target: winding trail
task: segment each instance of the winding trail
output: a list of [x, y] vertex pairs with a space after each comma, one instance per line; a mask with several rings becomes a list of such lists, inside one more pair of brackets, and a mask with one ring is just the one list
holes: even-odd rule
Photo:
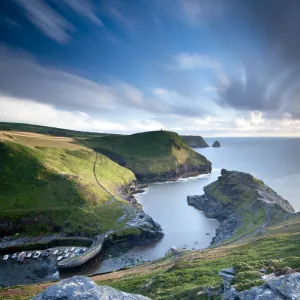
[[96, 181], [98, 185], [112, 197], [114, 198], [114, 195], [105, 187], [101, 183], [98, 178], [96, 174], [96, 167], [98, 160], [98, 153], [91, 148], [90, 148], [88, 144], [81, 140], [77, 138], [73, 138], [76, 140], [80, 143], [82, 144], [89, 149], [95, 154], [95, 158], [93, 166], [93, 173]]

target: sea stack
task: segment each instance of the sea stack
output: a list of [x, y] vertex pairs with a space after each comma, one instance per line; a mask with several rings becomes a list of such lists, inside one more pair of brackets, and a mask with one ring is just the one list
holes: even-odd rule
[[216, 148], [221, 147], [220, 142], [216, 140], [213, 144], [212, 147]]

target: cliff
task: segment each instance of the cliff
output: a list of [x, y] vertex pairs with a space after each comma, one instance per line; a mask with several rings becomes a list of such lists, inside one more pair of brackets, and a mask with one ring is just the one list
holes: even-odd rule
[[[105, 156], [95, 152], [73, 138], [60, 137], [41, 134], [9, 131], [9, 132], [0, 131], [0, 188], [1, 192], [0, 201], [1, 206], [0, 215], [0, 236], [8, 236], [19, 233], [23, 236], [30, 236], [60, 234], [60, 236], [80, 236], [91, 237], [98, 234], [104, 234], [111, 230], [126, 232], [130, 229], [144, 237], [162, 237], [161, 227], [129, 202], [134, 202], [131, 193], [135, 186], [136, 178], [131, 171], [119, 165]], [[143, 216], [139, 224], [133, 224], [139, 214]]]
[[119, 164], [131, 170], [140, 182], [153, 182], [160, 181], [175, 180], [182, 176], [185, 177], [208, 173], [211, 171], [211, 162], [207, 160], [204, 156], [194, 151], [181, 139], [179, 135], [173, 132], [163, 131], [153, 131], [124, 136], [109, 136], [97, 138], [93, 138], [85, 139], [85, 142], [96, 151], [105, 155]]
[[185, 135], [181, 135], [181, 137], [185, 143], [191, 147], [192, 148], [205, 148], [210, 146], [206, 143], [206, 142], [201, 136]]
[[225, 240], [229, 240], [244, 238], [248, 235], [264, 231], [269, 226], [283, 220], [288, 217], [293, 215], [294, 210], [287, 200], [285, 200], [269, 187], [259, 180], [247, 173], [232, 171], [228, 171], [222, 168], [221, 175], [217, 180], [204, 188], [204, 195], [200, 196], [188, 196], [187, 203], [203, 211], [207, 217], [219, 220], [220, 224], [217, 230], [213, 243], [217, 244]]

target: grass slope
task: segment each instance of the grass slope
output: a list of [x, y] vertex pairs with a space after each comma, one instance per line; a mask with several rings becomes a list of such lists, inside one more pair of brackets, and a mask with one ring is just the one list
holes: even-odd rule
[[[2, 234], [10, 234], [16, 232], [33, 235], [44, 233], [58, 232], [62, 230], [67, 233], [73, 233], [80, 232], [90, 235], [116, 228], [122, 228], [126, 219], [119, 223], [117, 221], [129, 207], [128, 203], [118, 196], [121, 187], [135, 181], [135, 176], [131, 171], [120, 166], [103, 155], [99, 154], [95, 165], [95, 153], [90, 149], [75, 144], [76, 140], [60, 140], [56, 143], [46, 136], [20, 136], [12, 131], [9, 137], [0, 133], [0, 203], [1, 207], [0, 214], [0, 229]], [[94, 163], [97, 177], [105, 188], [101, 188], [97, 182], [94, 173]], [[53, 147], [47, 147], [50, 143]]]
[[71, 130], [45, 126], [20, 123], [0, 122], [0, 130], [3, 131], [20, 131], [25, 132], [38, 133], [57, 136], [79, 137], [99, 136], [103, 136], [107, 134], [103, 133], [100, 133], [86, 132]]
[[205, 157], [194, 151], [174, 132], [162, 131], [155, 131], [123, 136], [117, 136], [93, 137], [84, 140], [90, 147], [99, 152], [107, 155], [114, 160], [132, 170], [136, 175], [138, 179], [149, 176], [156, 178], [169, 172], [171, 178], [171, 174], [188, 173], [189, 166], [193, 170], [198, 170], [202, 168], [204, 172], [209, 172], [211, 164]]
[[[234, 266], [238, 272], [234, 284], [238, 290], [244, 290], [261, 283], [259, 269], [265, 267], [269, 273], [280, 270], [288, 266], [300, 272], [300, 220], [298, 216], [280, 224], [254, 239], [244, 240], [242, 244], [235, 244], [209, 249], [194, 251], [187, 251], [180, 255], [170, 255], [157, 261], [126, 270], [92, 277], [100, 285], [108, 285], [126, 292], [137, 293], [148, 296], [154, 299], [178, 299], [182, 300], [195, 299], [202, 300], [207, 299], [205, 291], [208, 286], [216, 290], [220, 287], [222, 281], [218, 274], [221, 269]], [[0, 290], [0, 299], [30, 299], [52, 283], [46, 284], [15, 287]], [[221, 299], [214, 296], [212, 299]]]

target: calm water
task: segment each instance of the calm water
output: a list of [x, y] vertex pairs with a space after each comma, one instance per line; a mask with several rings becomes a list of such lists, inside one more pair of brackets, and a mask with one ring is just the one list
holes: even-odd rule
[[[300, 184], [300, 139], [252, 138], [217, 138], [221, 143], [221, 148], [209, 148], [195, 149], [200, 153], [206, 156], [213, 164], [212, 173], [198, 178], [163, 184], [151, 184], [145, 194], [141, 194], [136, 197], [143, 206], [146, 213], [152, 216], [154, 220], [162, 226], [165, 236], [161, 241], [153, 245], [145, 247], [136, 247], [117, 260], [113, 259], [102, 262], [97, 271], [104, 272], [119, 267], [124, 257], [133, 255], [151, 260], [161, 257], [173, 246], [199, 249], [209, 246], [217, 225], [215, 220], [208, 219], [199, 211], [187, 205], [187, 195], [203, 194], [203, 187], [217, 179], [222, 168], [247, 172], [261, 179], [283, 197], [290, 201], [296, 211], [300, 210], [299, 188]], [[206, 138], [207, 142], [211, 145], [216, 138]]]

